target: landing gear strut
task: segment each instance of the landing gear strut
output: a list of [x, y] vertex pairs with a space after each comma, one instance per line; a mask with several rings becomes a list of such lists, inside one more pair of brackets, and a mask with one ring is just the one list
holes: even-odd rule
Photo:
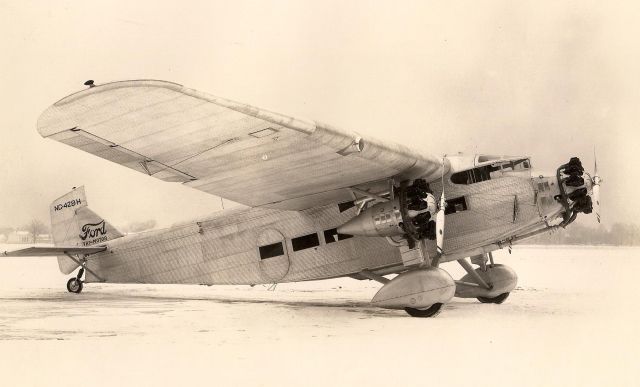
[[456, 297], [465, 298], [475, 298], [482, 303], [488, 303], [501, 304], [508, 298], [511, 291], [515, 289], [517, 282], [517, 276], [514, 270], [504, 265], [494, 263], [492, 253], [488, 253], [472, 257], [472, 262], [479, 265], [479, 268], [473, 269], [472, 265], [465, 258], [458, 261], [468, 274], [456, 282]]
[[81, 268], [79, 271], [77, 276], [69, 279], [66, 286], [68, 291], [68, 292], [75, 293], [77, 294], [81, 292], [83, 288], [83, 281], [81, 280], [82, 276], [84, 273], [84, 268]]

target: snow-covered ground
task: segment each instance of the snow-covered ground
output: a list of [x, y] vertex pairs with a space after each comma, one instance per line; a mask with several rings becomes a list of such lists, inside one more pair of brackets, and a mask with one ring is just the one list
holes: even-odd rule
[[[67, 278], [58, 272], [55, 258], [0, 258], [0, 385], [52, 386], [77, 383], [89, 386], [180, 386], [192, 380], [200, 385], [303, 386], [327, 385], [522, 386], [615, 386], [639, 384], [640, 334], [639, 294], [640, 248], [516, 247], [510, 256], [506, 251], [496, 254], [496, 260], [514, 267], [519, 275], [519, 287], [503, 305], [481, 304], [474, 300], [455, 299], [434, 319], [413, 319], [403, 312], [371, 308], [368, 302], [380, 286], [376, 282], [346, 279], [279, 285], [272, 291], [263, 286], [184, 286], [114, 285], [88, 284], [81, 295], [69, 294], [64, 288]], [[454, 262], [443, 265], [457, 279], [463, 272]]]

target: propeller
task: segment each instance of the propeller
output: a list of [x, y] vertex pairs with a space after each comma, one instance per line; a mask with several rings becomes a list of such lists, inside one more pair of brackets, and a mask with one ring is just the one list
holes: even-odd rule
[[598, 173], [597, 168], [597, 163], [595, 147], [594, 148], [594, 174], [592, 178], [592, 199], [594, 211], [596, 215], [598, 223], [602, 222], [601, 221], [600, 210], [600, 185], [602, 181]]
[[445, 208], [446, 204], [444, 190], [444, 157], [443, 155], [442, 164], [442, 172], [441, 176], [442, 182], [442, 191], [439, 204], [438, 211], [436, 215], [436, 237], [437, 251], [441, 256], [443, 253], [444, 231], [445, 221]]

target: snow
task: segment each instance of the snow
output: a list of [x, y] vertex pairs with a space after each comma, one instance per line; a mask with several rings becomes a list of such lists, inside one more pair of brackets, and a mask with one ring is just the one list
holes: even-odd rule
[[[519, 273], [519, 286], [503, 305], [481, 304], [474, 300], [455, 299], [434, 319], [411, 318], [402, 311], [375, 309], [368, 304], [380, 285], [374, 282], [346, 279], [278, 285], [273, 292], [265, 286], [236, 286], [120, 285], [88, 284], [81, 295], [67, 293], [64, 287], [67, 277], [58, 273], [56, 260], [49, 258], [0, 258], [0, 380], [20, 385], [54, 386], [77, 382], [92, 386], [128, 385], [145, 386], [184, 385], [187, 381], [213, 385], [292, 386], [356, 385], [565, 386], [637, 385], [639, 374], [636, 365], [640, 352], [638, 301], [638, 286], [634, 280], [640, 266], [640, 248], [536, 247], [515, 247], [512, 255], [502, 252], [495, 254], [497, 262], [512, 266]], [[456, 278], [462, 277], [462, 269], [452, 262], [442, 266]]]

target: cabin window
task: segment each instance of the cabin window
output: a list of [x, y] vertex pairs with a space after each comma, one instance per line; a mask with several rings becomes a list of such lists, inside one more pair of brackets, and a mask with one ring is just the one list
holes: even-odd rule
[[327, 244], [351, 238], [353, 237], [352, 235], [340, 234], [338, 233], [336, 228], [332, 228], [334, 229], [325, 230], [324, 233], [325, 243], [328, 243]]
[[458, 172], [451, 175], [451, 179], [452, 183], [457, 184], [471, 184], [470, 180], [468, 175], [469, 171], [461, 171], [463, 172]]
[[446, 201], [445, 214], [446, 215], [455, 213], [467, 210], [468, 209], [465, 197], [463, 196], [464, 197], [453, 198], [455, 199], [450, 199]]
[[261, 246], [259, 247], [259, 251], [261, 259], [266, 259], [284, 255], [284, 248], [282, 242], [278, 242], [272, 244]]
[[293, 251], [297, 251], [319, 246], [319, 239], [317, 233], [314, 233], [294, 238], [291, 240]]

